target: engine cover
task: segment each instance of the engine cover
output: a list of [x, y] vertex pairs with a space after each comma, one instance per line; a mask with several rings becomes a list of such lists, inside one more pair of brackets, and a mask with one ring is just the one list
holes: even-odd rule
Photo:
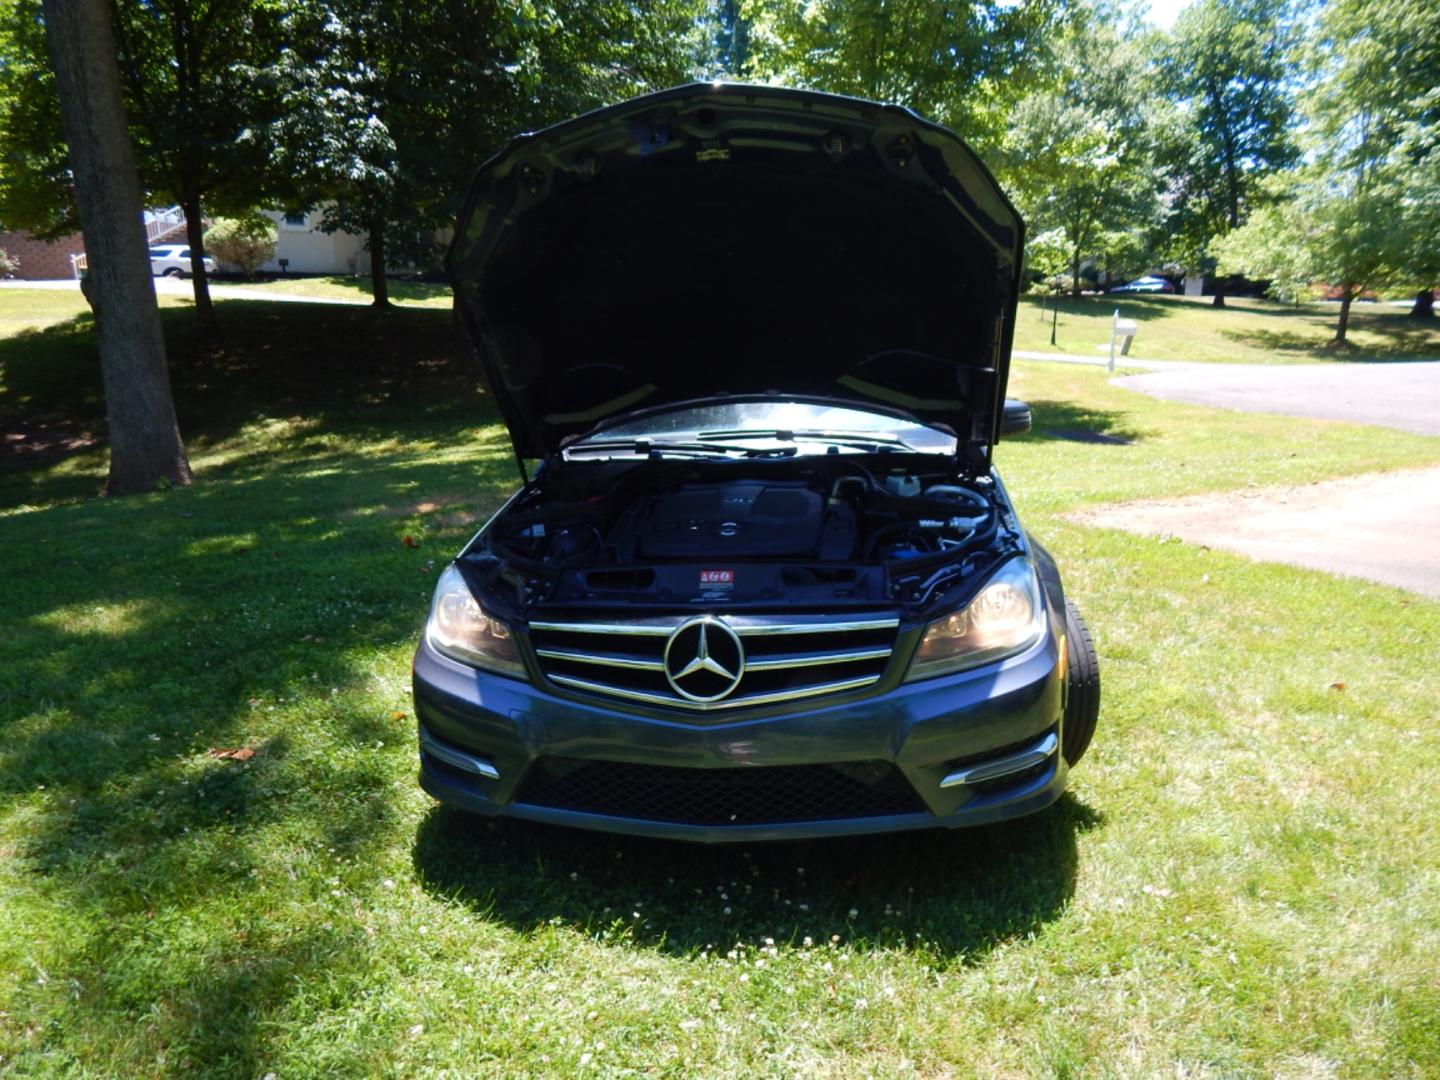
[[689, 485], [653, 500], [642, 528], [639, 553], [644, 558], [763, 557], [813, 557], [819, 549], [824, 513], [824, 498], [801, 482], [787, 483], [740, 481], [723, 485]]

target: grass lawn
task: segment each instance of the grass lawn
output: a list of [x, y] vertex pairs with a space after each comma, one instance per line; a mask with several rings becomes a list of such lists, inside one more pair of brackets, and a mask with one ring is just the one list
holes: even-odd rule
[[[1068, 794], [1054, 809], [1007, 826], [883, 839], [710, 849], [476, 820], [438, 808], [418, 788], [407, 669], [435, 573], [515, 481], [504, 431], [473, 387], [449, 313], [225, 301], [219, 339], [198, 333], [186, 308], [165, 311], [179, 406], [198, 482], [191, 488], [112, 501], [93, 499], [105, 466], [99, 449], [0, 477], [0, 611], [0, 1073], [73, 1077], [571, 1076], [1431, 1076], [1440, 1074], [1440, 723], [1440, 605], [1394, 590], [1067, 522], [1064, 512], [1096, 501], [1286, 482], [1440, 461], [1440, 440], [1384, 430], [1166, 404], [1108, 386], [1102, 370], [1022, 362], [1013, 389], [1036, 406], [1036, 434], [1001, 446], [997, 457], [1028, 525], [1053, 551], [1097, 636], [1106, 684], [1100, 731]], [[93, 414], [95, 373], [85, 322], [0, 340], [0, 402]], [[1107, 432], [1129, 444], [1083, 444], [1057, 435]]]
[[1423, 323], [1406, 317], [1409, 309], [1385, 304], [1354, 304], [1348, 335], [1350, 348], [1337, 351], [1328, 347], [1338, 318], [1337, 303], [1312, 303], [1298, 308], [1261, 299], [1228, 298], [1226, 309], [1214, 309], [1209, 298], [1163, 296], [1094, 296], [1061, 299], [1055, 347], [1050, 345], [1051, 320], [1050, 301], [1030, 296], [1022, 298], [1013, 347], [1023, 351], [1059, 352], [1099, 357], [1107, 356], [1112, 316], [1116, 308], [1140, 325], [1130, 353], [1135, 358], [1211, 362], [1273, 363], [1423, 359], [1440, 361], [1440, 319]]

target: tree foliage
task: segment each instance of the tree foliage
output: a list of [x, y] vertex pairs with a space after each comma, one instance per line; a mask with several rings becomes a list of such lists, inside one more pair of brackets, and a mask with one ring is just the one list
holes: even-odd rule
[[[1299, 152], [1292, 135], [1294, 112], [1292, 81], [1300, 26], [1286, 4], [1260, 0], [1196, 0], [1181, 12], [1171, 33], [1160, 36], [1156, 53], [1157, 85], [1174, 105], [1174, 111], [1160, 127], [1159, 158], [1167, 173], [1170, 214], [1166, 224], [1166, 250], [1171, 257], [1189, 269], [1201, 269], [1209, 241], [1239, 226], [1265, 194], [1264, 179], [1296, 162]], [[1223, 303], [1223, 289], [1216, 288], [1216, 303]]]
[[79, 229], [54, 73], [46, 50], [44, 22], [39, 0], [20, 0], [0, 9], [0, 225], [8, 229], [24, 229], [42, 237], [51, 237]]
[[923, 0], [745, 0], [740, 11], [748, 27], [748, 68], [742, 73], [765, 80], [902, 104], [980, 144], [992, 145], [1000, 138], [1010, 106], [1047, 74], [1045, 41], [1057, 29], [1065, 0], [985, 0], [964, 4]]
[[[204, 262], [203, 221], [208, 207], [234, 211], [262, 203], [285, 182], [264, 139], [278, 104], [271, 69], [279, 48], [278, 5], [257, 0], [115, 0], [111, 7], [125, 109], [143, 191], [149, 204], [179, 205], [185, 213], [197, 307], [206, 318], [210, 309]], [[3, 142], [4, 172], [0, 176], [0, 216], [10, 225], [48, 234], [69, 230], [75, 224], [69, 174], [63, 163], [64, 141], [53, 79], [35, 68], [44, 54], [35, 50], [44, 30], [38, 0], [19, 0], [4, 11], [0, 42], [0, 138]]]
[[1061, 76], [1054, 85], [1021, 101], [1011, 114], [1001, 157], [1003, 173], [1034, 234], [1055, 230], [1063, 237], [1073, 290], [1078, 294], [1082, 259], [1105, 256], [1128, 244], [1158, 212], [1157, 189], [1160, 182], [1152, 161], [1149, 121], [1144, 105], [1146, 97], [1136, 44], [1108, 25], [1093, 24], [1073, 34], [1057, 48]]
[[1440, 230], [1440, 130], [1440, 8], [1412, 0], [1377, 6], [1357, 0], [1334, 0], [1323, 10], [1311, 46], [1310, 65], [1314, 80], [1306, 98], [1309, 161], [1273, 186], [1285, 200], [1214, 246], [1221, 264], [1254, 276], [1274, 278], [1278, 289], [1293, 293], [1320, 282], [1338, 290], [1341, 301], [1335, 344], [1344, 344], [1351, 301], [1364, 290], [1409, 285], [1423, 289], [1434, 285], [1440, 266], [1436, 237]]
[[538, 127], [603, 103], [685, 80], [699, 67], [701, 5], [695, 0], [585, 3], [578, 0], [555, 0], [518, 6], [496, 0], [451, 0], [418, 6], [401, 0], [317, 0], [293, 6], [286, 17], [287, 46], [279, 66], [282, 108], [275, 135], [290, 174], [300, 179], [302, 201], [323, 207], [323, 227], [366, 235], [378, 304], [385, 304], [384, 271], [388, 259], [423, 265], [433, 259], [435, 231], [452, 225], [474, 170], [514, 132]]

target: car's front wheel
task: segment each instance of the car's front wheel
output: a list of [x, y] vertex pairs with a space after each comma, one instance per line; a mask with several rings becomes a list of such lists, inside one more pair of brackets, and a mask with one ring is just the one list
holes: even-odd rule
[[1062, 753], [1068, 765], [1074, 766], [1084, 754], [1090, 744], [1097, 725], [1100, 702], [1100, 682], [1098, 656], [1089, 630], [1073, 603], [1066, 600], [1066, 623], [1068, 678], [1066, 705], [1063, 720]]
[[177, 267], [171, 267], [164, 270], [162, 276], [167, 277], [179, 277], [183, 276], [183, 272]]

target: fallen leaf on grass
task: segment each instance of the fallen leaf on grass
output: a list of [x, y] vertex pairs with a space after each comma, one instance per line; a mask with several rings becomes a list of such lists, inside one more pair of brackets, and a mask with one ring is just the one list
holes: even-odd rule
[[219, 759], [243, 761], [247, 761], [254, 757], [256, 752], [253, 748], [244, 747], [230, 749], [222, 748], [213, 748], [208, 751], [209, 756]]
[[1345, 682], [1340, 681], [1330, 683], [1330, 689], [1336, 691], [1343, 691], [1347, 688]]
[[392, 713], [392, 718], [395, 720], [404, 720], [408, 718], [408, 712], [397, 710]]
[[419, 541], [410, 535], [407, 534], [402, 537], [401, 543], [408, 548], [418, 548], [420, 545]]

